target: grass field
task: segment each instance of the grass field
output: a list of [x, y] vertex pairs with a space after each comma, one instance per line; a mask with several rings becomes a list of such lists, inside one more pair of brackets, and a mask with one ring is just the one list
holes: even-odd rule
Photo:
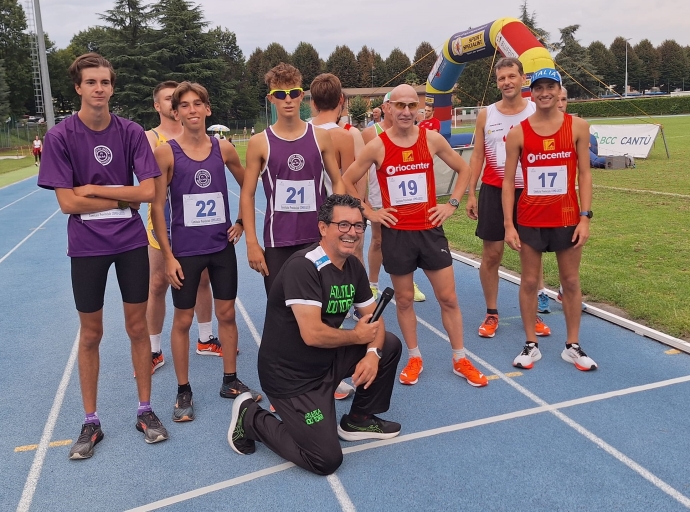
[[[636, 169], [614, 170], [593, 169], [594, 195], [592, 208], [595, 213], [591, 226], [591, 237], [584, 251], [581, 272], [582, 288], [587, 300], [614, 305], [626, 311], [632, 319], [678, 337], [690, 339], [690, 244], [690, 175], [685, 166], [690, 159], [690, 117], [661, 118], [671, 157], [667, 159], [660, 135], [648, 159], [636, 161]], [[450, 243], [456, 250], [481, 255], [481, 241], [474, 236], [475, 224], [461, 211], [445, 224]], [[559, 284], [554, 255], [546, 255], [544, 259], [546, 284], [554, 288]], [[520, 272], [518, 254], [507, 248], [503, 263], [506, 268]], [[649, 191], [687, 195], [683, 197], [642, 193], [636, 191]], [[637, 120], [608, 120], [601, 123], [641, 122]], [[632, 191], [612, 190], [604, 187], [624, 188]]]

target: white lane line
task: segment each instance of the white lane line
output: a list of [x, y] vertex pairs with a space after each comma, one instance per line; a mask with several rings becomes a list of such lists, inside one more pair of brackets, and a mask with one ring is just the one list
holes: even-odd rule
[[356, 512], [356, 508], [350, 499], [345, 489], [340, 480], [335, 474], [327, 475], [327, 480], [331, 487], [340, 505], [343, 512]]
[[[677, 384], [690, 382], [690, 375], [686, 376], [670, 379], [580, 398], [552, 404], [541, 405], [536, 407], [450, 425], [399, 436], [391, 439], [369, 442], [354, 446], [343, 448], [343, 454], [349, 454], [412, 441], [458, 431], [514, 419], [526, 417], [548, 412], [553, 412], [558, 409], [570, 407], [665, 387]], [[194, 491], [190, 491], [130, 510], [137, 511], [147, 511], [178, 503], [209, 493], [244, 483], [294, 467], [293, 463], [285, 463], [239, 477], [214, 484]]]
[[231, 487], [282, 471], [296, 466], [292, 463], [288, 462], [241, 476], [184, 493], [128, 510], [127, 512], [143, 512], [155, 510], [161, 508], [185, 501], [227, 488]]
[[57, 420], [77, 357], [80, 331], [78, 330], [61, 380], [59, 385], [32, 464], [27, 477], [21, 498], [17, 508], [17, 512], [24, 512], [29, 510], [34, 495]]
[[[519, 392], [541, 406], [549, 408], [549, 412], [605, 451], [632, 470], [661, 490], [686, 507], [690, 509], [690, 499], [639, 464], [564, 414], [554, 408], [545, 401], [501, 372], [490, 364], [466, 349], [467, 355], [476, 361], [490, 372], [495, 374]], [[418, 321], [441, 338], [449, 342], [449, 338], [432, 325], [417, 316]]]
[[248, 313], [239, 298], [236, 298], [235, 305], [236, 303], [237, 308], [245, 321], [256, 344], [260, 347], [261, 341], [261, 337], [258, 332]]
[[602, 189], [618, 191], [633, 193], [648, 194], [682, 198], [683, 199], [690, 199], [690, 195], [686, 195], [675, 193], [663, 192], [659, 191], [655, 191], [636, 189], [625, 188], [593, 184], [593, 187]]
[[1, 211], [13, 205], [31, 195], [39, 191], [41, 189], [37, 189], [18, 199], [13, 202], [6, 205], [0, 208], [0, 212]]
[[[228, 188], [228, 192], [229, 192], [235, 196], [236, 196], [239, 200], [240, 196], [232, 190]], [[259, 209], [255, 207], [256, 212], [261, 213], [259, 214], [265, 215], [265, 213], [260, 210]]]
[[20, 242], [1, 258], [0, 259], [0, 264], [4, 261], [16, 250], [25, 242], [39, 230], [51, 219], [60, 211], [60, 207], [56, 211], [40, 224], [37, 228], [33, 229], [29, 235], [28, 235]]

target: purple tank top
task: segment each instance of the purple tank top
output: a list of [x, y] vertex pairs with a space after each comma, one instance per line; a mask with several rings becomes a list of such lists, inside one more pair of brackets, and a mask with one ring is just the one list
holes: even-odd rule
[[174, 168], [173, 177], [168, 186], [168, 199], [170, 206], [170, 232], [171, 248], [175, 257], [181, 257], [215, 253], [224, 249], [228, 245], [227, 232], [231, 225], [229, 210], [225, 166], [217, 138], [210, 137], [212, 148], [208, 157], [202, 161], [193, 160], [187, 156], [175, 140], [168, 141], [174, 156]]
[[268, 146], [268, 160], [261, 176], [267, 200], [267, 208], [264, 223], [264, 247], [286, 247], [319, 241], [320, 235], [318, 228], [318, 210], [327, 197], [324, 182], [324, 167], [320, 149], [312, 125], [307, 123], [305, 132], [300, 138], [290, 141], [281, 138], [274, 134], [270, 127], [265, 130]]

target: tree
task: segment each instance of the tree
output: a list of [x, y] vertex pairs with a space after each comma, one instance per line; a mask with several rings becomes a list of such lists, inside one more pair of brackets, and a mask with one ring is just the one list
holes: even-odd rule
[[292, 63], [302, 73], [305, 89], [308, 89], [311, 83], [321, 72], [321, 60], [317, 51], [311, 44], [304, 42], [300, 42], [296, 48], [292, 55]]
[[660, 74], [660, 59], [658, 51], [648, 39], [643, 39], [633, 48], [641, 63], [641, 75], [638, 79], [640, 92], [643, 92], [657, 85]]
[[263, 58], [263, 50], [257, 47], [252, 53], [246, 63], [246, 69], [248, 81], [256, 91], [257, 98], [263, 106], [265, 97], [268, 91], [264, 83]]
[[11, 111], [16, 115], [24, 114], [26, 103], [31, 101], [33, 96], [32, 77], [32, 68], [29, 39], [25, 14], [17, 0], [0, 0], [0, 59], [4, 60], [7, 85], [9, 89], [9, 102]]
[[61, 113], [66, 112], [70, 112], [79, 108], [80, 101], [68, 72], [68, 69], [76, 57], [69, 48], [54, 50], [47, 53], [47, 59], [50, 78], [51, 90], [52, 95], [55, 102], [55, 111]]
[[387, 80], [388, 74], [383, 60], [380, 55], [374, 50], [368, 48], [365, 44], [359, 52], [356, 57], [359, 76], [359, 83], [358, 87], [381, 87]]
[[424, 40], [416, 49], [413, 60], [414, 60], [413, 69], [415, 74], [420, 82], [425, 82], [437, 58], [437, 53], [433, 46]]
[[331, 54], [326, 62], [326, 71], [335, 75], [340, 79], [343, 88], [359, 87], [360, 83], [360, 78], [356, 59], [354, 54], [347, 45], [341, 46], [337, 46]]
[[555, 60], [562, 70], [563, 85], [568, 89], [569, 96], [575, 98], [596, 96], [601, 89], [600, 84], [601, 77], [596, 75], [596, 70], [589, 58], [587, 51], [575, 37], [575, 32], [579, 29], [579, 25], [572, 25], [559, 30], [561, 34], [561, 39], [556, 45], [560, 50]]
[[404, 83], [410, 85], [414, 86], [421, 85], [420, 82], [419, 78], [417, 76], [414, 71], [411, 71], [406, 74], [405, 73]]
[[550, 50], [554, 49], [552, 44], [549, 41], [550, 34], [545, 30], [537, 26], [536, 17], [536, 11], [534, 11], [530, 14], [528, 7], [527, 0], [524, 0], [520, 7], [520, 14], [519, 18], [530, 30], [544, 47]]
[[281, 44], [274, 42], [267, 46], [263, 53], [262, 61], [265, 70], [264, 74], [274, 67], [281, 63], [291, 64], [291, 59], [290, 55]]
[[491, 59], [480, 59], [482, 60], [468, 62], [465, 67], [457, 82], [457, 90], [456, 95], [461, 100], [462, 104], [470, 106], [481, 106], [490, 104], [499, 100], [501, 96], [492, 74], [491, 63]]
[[586, 50], [590, 61], [596, 70], [598, 75], [602, 76], [602, 81], [608, 86], [615, 83], [617, 70], [617, 63], [616, 59], [609, 49], [600, 41], [593, 41]]
[[90, 27], [85, 30], [79, 32], [73, 36], [68, 47], [75, 58], [80, 55], [91, 52], [102, 54], [101, 46], [113, 36], [111, 28], [100, 27]]
[[684, 79], [687, 73], [688, 63], [684, 49], [674, 40], [665, 40], [658, 48], [660, 59], [660, 82], [664, 84], [664, 90], [670, 92], [677, 88], [681, 88], [684, 83]]
[[348, 112], [354, 124], [361, 123], [365, 121], [368, 108], [367, 102], [360, 96], [356, 96], [349, 100], [348, 108]]
[[617, 68], [616, 72], [612, 80], [615, 85], [615, 90], [620, 94], [625, 94], [626, 71], [626, 47], [627, 49], [627, 58], [628, 84], [631, 86], [638, 83], [638, 77], [641, 78], [642, 64], [640, 60], [629, 43], [625, 38], [619, 36], [615, 38], [610, 47], [610, 50], [616, 60]]
[[11, 109], [9, 101], [9, 89], [6, 81], [6, 77], [4, 65], [4, 61], [0, 60], [0, 127], [4, 127], [4, 125], [11, 113]]
[[388, 86], [394, 87], [401, 84], [405, 83], [405, 77], [408, 71], [411, 67], [411, 63], [409, 57], [396, 47], [391, 52], [388, 58], [386, 59], [385, 64], [388, 75]]

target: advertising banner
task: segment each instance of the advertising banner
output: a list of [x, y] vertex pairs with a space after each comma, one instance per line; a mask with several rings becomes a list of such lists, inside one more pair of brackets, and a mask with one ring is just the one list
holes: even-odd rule
[[590, 125], [590, 134], [594, 135], [598, 142], [598, 156], [613, 156], [630, 155], [636, 158], [647, 158], [659, 131], [659, 125], [649, 124], [622, 124], [620, 125]]

